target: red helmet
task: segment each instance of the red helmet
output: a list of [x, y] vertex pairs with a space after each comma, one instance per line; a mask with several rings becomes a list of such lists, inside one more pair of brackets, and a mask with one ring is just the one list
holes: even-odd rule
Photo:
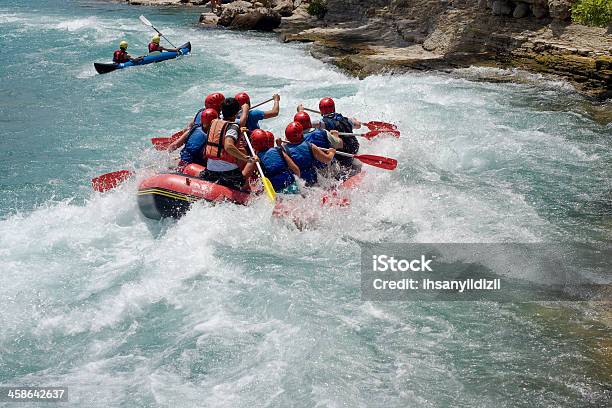
[[220, 107], [222, 103], [223, 103], [225, 99], [224, 95], [218, 92], [214, 92], [216, 93], [209, 94], [205, 99], [205, 103], [204, 101], [205, 108], [210, 108], [214, 109], [218, 112], [220, 111]]
[[333, 99], [329, 97], [327, 97], [320, 100], [319, 105], [319, 110], [322, 115], [330, 114], [335, 112], [335, 104]]
[[308, 129], [312, 128], [312, 125], [310, 117], [307, 112], [303, 111], [296, 113], [294, 117], [294, 121], [300, 123], [304, 129]]
[[251, 133], [250, 138], [253, 149], [257, 152], [263, 151], [273, 147], [274, 143], [274, 138], [271, 132], [268, 132], [261, 129], [256, 129]]
[[210, 108], [204, 110], [201, 114], [201, 121], [202, 125], [206, 125], [211, 123], [213, 120], [218, 118], [219, 116], [218, 112], [214, 109]]
[[244, 92], [243, 92], [236, 94], [234, 98], [239, 102], [240, 106], [246, 104], [250, 105], [250, 98], [248, 94]]
[[291, 143], [301, 143], [303, 140], [303, 129], [302, 125], [298, 122], [292, 122], [286, 127], [285, 134], [286, 139]]

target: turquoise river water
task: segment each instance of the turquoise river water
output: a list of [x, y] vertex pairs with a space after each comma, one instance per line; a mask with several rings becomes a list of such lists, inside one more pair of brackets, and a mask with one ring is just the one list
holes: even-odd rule
[[[368, 302], [360, 300], [358, 242], [578, 242], [590, 245], [608, 245], [612, 237], [612, 126], [594, 118], [590, 105], [565, 84], [516, 72], [504, 72], [521, 83], [490, 83], [471, 80], [478, 68], [449, 74], [415, 73], [354, 79], [311, 57], [306, 45], [285, 45], [268, 35], [197, 29], [198, 9], [154, 9], [101, 1], [51, 0], [31, 1], [1, 0], [0, 5], [0, 126], [0, 385], [68, 386], [70, 399], [63, 407], [254, 407], [561, 407], [606, 406], [611, 396], [611, 332], [602, 310], [587, 304], [539, 304], [472, 302]], [[188, 122], [208, 92], [220, 90], [228, 95], [248, 89], [254, 102], [281, 94], [281, 116], [266, 123], [278, 135], [300, 101], [314, 107], [319, 97], [333, 95], [340, 110], [364, 118], [397, 122], [403, 137], [363, 142], [363, 151], [397, 158], [400, 164], [394, 173], [372, 169], [351, 198], [351, 207], [322, 210], [315, 226], [301, 231], [286, 223], [271, 221], [269, 205], [264, 198], [249, 206], [198, 204], [181, 220], [157, 222], [142, 218], [135, 201], [136, 179], [104, 195], [92, 192], [89, 179], [119, 169], [139, 169], [137, 180], [168, 163], [169, 156], [151, 150], [150, 137], [167, 136]], [[132, 55], [144, 51], [152, 32], [137, 20], [143, 13], [176, 44], [191, 40], [194, 54], [183, 59], [96, 76], [92, 62], [108, 60], [120, 39], [128, 39]]]

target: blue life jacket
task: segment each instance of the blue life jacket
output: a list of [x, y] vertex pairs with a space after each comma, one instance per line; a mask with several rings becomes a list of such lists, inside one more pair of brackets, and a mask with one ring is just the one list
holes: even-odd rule
[[258, 155], [264, 173], [270, 180], [276, 192], [278, 192], [289, 186], [295, 182], [294, 174], [289, 169], [286, 161], [281, 152], [281, 148], [277, 147], [273, 147], [263, 152], [259, 152]]
[[[331, 147], [327, 134], [324, 130], [320, 129], [315, 129], [308, 133], [304, 134], [304, 140], [320, 148], [327, 149]], [[323, 168], [327, 167], [327, 164], [321, 162], [315, 159], [315, 167], [319, 168]]]
[[[342, 133], [353, 133], [353, 127], [349, 119], [338, 113], [331, 113], [322, 117], [322, 121], [323, 121], [327, 130], [336, 130]], [[357, 154], [359, 150], [359, 142], [355, 136], [340, 136], [343, 142], [343, 148], [338, 150], [340, 151], [352, 154]], [[340, 164], [344, 166], [351, 166], [353, 159], [349, 157], [338, 156], [337, 159]]]
[[317, 174], [314, 166], [316, 161], [311, 150], [311, 143], [304, 141], [299, 144], [287, 144], [285, 150], [298, 167], [300, 171], [301, 178], [306, 181], [307, 185], [311, 185], [317, 183]]
[[194, 125], [201, 126], [201, 115], [205, 108], [201, 108], [196, 114], [193, 120], [194, 124]]
[[183, 148], [180, 153], [181, 160], [185, 163], [193, 163], [205, 165], [205, 162], [203, 154], [203, 150], [208, 139], [208, 135], [204, 131], [202, 127], [194, 125], [190, 130]]

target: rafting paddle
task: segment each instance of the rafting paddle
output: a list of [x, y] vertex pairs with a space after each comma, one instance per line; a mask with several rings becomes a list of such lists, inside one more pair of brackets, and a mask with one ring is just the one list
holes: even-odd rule
[[[151, 141], [154, 146], [156, 150], [162, 151], [167, 149], [169, 145], [180, 137], [187, 129], [182, 129], [177, 132], [170, 137], [166, 137], [152, 138]], [[251, 107], [249, 110], [251, 110], [274, 100], [275, 99], [271, 98], [266, 100]]]
[[[392, 130], [395, 131], [394, 136], [399, 137], [401, 133], [397, 129], [396, 125], [390, 123], [379, 121], [371, 121], [369, 122], [362, 123], [362, 125], [366, 126], [369, 130], [374, 131]], [[321, 115], [319, 111], [312, 109], [304, 108], [304, 110]]]
[[[163, 38], [173, 47], [176, 48], [178, 48], [168, 40], [158, 29], [154, 27], [150, 21], [145, 17], [142, 14], [139, 18], [142, 23], [147, 26], [152, 28]], [[179, 53], [180, 55], [180, 50]]]
[[354, 133], [347, 133], [339, 132], [339, 135], [344, 136], [352, 136], [363, 137], [369, 140], [370, 140], [376, 137], [381, 134], [388, 134], [392, 135], [397, 138], [401, 137], [400, 136], [400, 132], [398, 130], [388, 129], [381, 129], [377, 130], [373, 130], [364, 134]]
[[[365, 155], [350, 154], [336, 150], [335, 154], [346, 157], [350, 157], [358, 160], [366, 164], [388, 170], [394, 170], [397, 166], [397, 160], [390, 158], [381, 156], [365, 154]], [[288, 144], [290, 142], [286, 140], [281, 140], [282, 143]], [[327, 151], [330, 149], [322, 149], [321, 150]]]
[[[276, 202], [276, 193], [274, 189], [270, 180], [266, 177], [264, 175], [263, 171], [259, 162], [256, 162], [257, 169], [259, 173], [264, 189], [268, 197], [271, 202]], [[256, 158], [256, 154], [252, 146], [248, 136], [245, 131], [243, 134], [246, 142], [252, 155]]]
[[104, 174], [95, 178], [91, 180], [93, 189], [99, 192], [103, 192], [107, 191], [116, 187], [121, 183], [126, 180], [134, 174], [134, 172], [127, 170], [122, 170]]
[[394, 170], [397, 166], [397, 160], [381, 156], [371, 155], [366, 154], [364, 155], [356, 155], [343, 152], [339, 151], [336, 151], [336, 155], [347, 157], [351, 157], [360, 161], [365, 164], [384, 169], [389, 170]]

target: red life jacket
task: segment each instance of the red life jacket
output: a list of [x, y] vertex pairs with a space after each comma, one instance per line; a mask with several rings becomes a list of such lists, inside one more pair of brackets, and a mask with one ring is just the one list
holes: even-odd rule
[[128, 62], [129, 60], [130, 59], [126, 56], [128, 55], [126, 51], [119, 49], [121, 50], [116, 50], [113, 55], [113, 62], [118, 64], [121, 63]]
[[149, 53], [157, 51], [160, 51], [160, 45], [156, 43], [150, 42], [148, 45], [148, 47]]
[[238, 164], [238, 160], [234, 157], [227, 153], [224, 147], [225, 139], [225, 134], [231, 122], [228, 122], [221, 119], [214, 119], [211, 123], [205, 150], [204, 155], [206, 158], [210, 158], [214, 160], [221, 160], [229, 163]]

